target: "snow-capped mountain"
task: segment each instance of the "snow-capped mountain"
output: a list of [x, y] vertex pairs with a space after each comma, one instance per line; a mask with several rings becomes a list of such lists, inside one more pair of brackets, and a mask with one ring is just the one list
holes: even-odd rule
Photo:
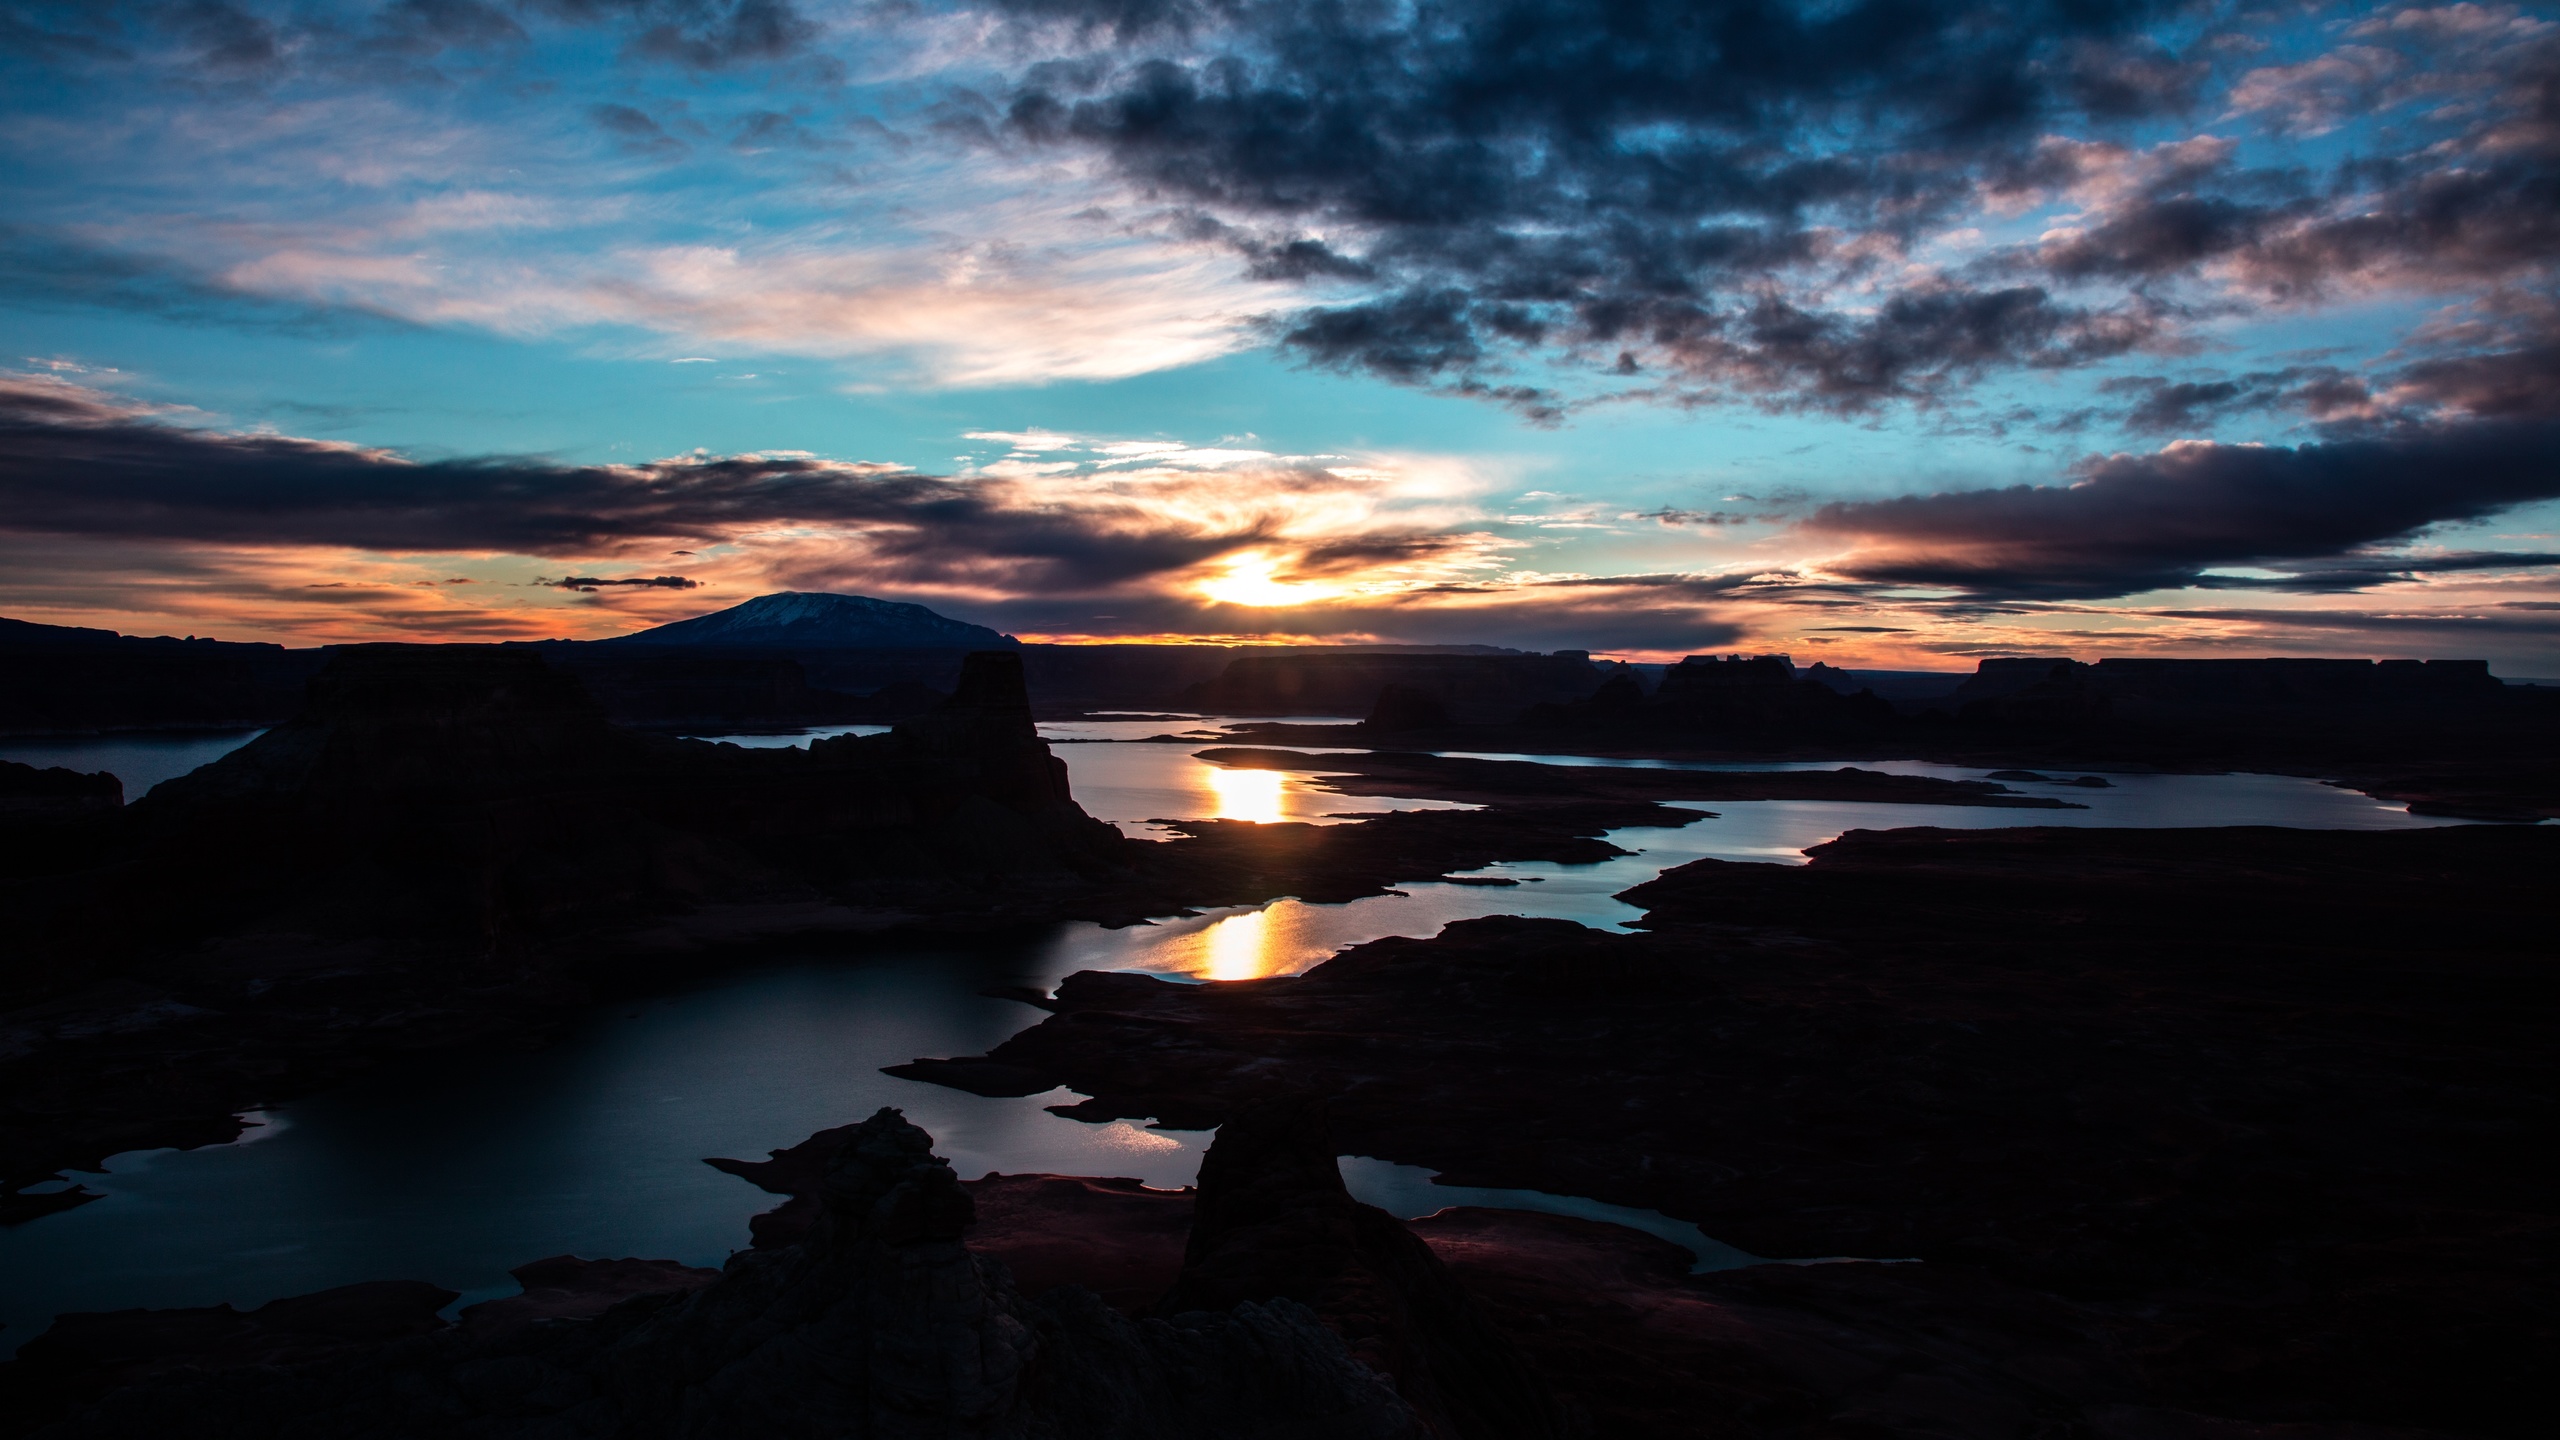
[[761, 596], [724, 610], [619, 637], [614, 643], [655, 645], [826, 648], [997, 648], [1014, 646], [1019, 642], [992, 629], [941, 615], [921, 605], [824, 592], [784, 592]]

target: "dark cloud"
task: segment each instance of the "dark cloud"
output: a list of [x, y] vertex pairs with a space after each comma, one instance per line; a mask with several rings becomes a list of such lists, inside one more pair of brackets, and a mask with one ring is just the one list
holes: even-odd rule
[[[633, 577], [608, 578], [573, 576], [556, 579], [538, 579], [535, 583], [552, 588], [594, 593], [606, 588], [624, 587], [680, 590], [700, 588], [700, 582], [679, 576]], [[448, 580], [447, 584], [472, 582], [460, 580]]]
[[2522, 571], [2560, 566], [2560, 554], [2545, 552], [2454, 552], [2414, 556], [2347, 556], [2342, 561], [2313, 566], [2276, 566], [2287, 573], [2262, 577], [2203, 575], [2192, 582], [2194, 588], [2239, 590], [2258, 589], [2305, 593], [2351, 593], [2386, 585], [2413, 583], [2424, 577], [2485, 571]]
[[[2216, 38], [2246, 32], [2251, 17], [2215, 3], [1978, 5], [1965, 0], [1446, 0], [1409, 6], [1309, 5], [1277, 0], [1000, 0], [1026, 22], [1068, 23], [1103, 49], [1033, 68], [1008, 101], [1012, 135], [1099, 149], [1148, 190], [1193, 209], [1266, 280], [1348, 286], [1357, 293], [1286, 316], [1271, 332], [1283, 348], [1317, 365], [1506, 399], [1490, 374], [1523, 361], [1561, 361], [1590, 375], [1642, 376], [1656, 397], [1862, 413], [1887, 404], [1948, 405], [1993, 371], [2076, 366], [2185, 340], [2189, 325], [2242, 302], [2309, 300], [2376, 283], [2454, 288], [2548, 276], [2560, 239], [2560, 40], [2449, 21], [2357, 25], [2339, 43], [2391, 57], [2371, 98], [2323, 101], [2341, 115], [2396, 110], [2400, 124], [2332, 170], [2238, 167], [2226, 141], [2133, 149], [2141, 125], [2230, 105], [2282, 128], [2331, 67], [2215, 68]], [[2050, 204], [2079, 184], [2102, 198], [2063, 234], [1953, 271], [1914, 263], [1912, 243], [1976, 214], [1985, 193]], [[1548, 385], [1534, 402], [1551, 413], [1566, 402]], [[2183, 54], [2155, 37], [2191, 35]]]
[[2375, 404], [2370, 383], [2332, 366], [2302, 366], [2207, 379], [2173, 380], [2158, 376], [2128, 376], [2109, 379], [2096, 387], [2101, 395], [2136, 398], [2118, 418], [2125, 429], [2144, 434], [2204, 435], [2222, 418], [2253, 412], [2285, 410], [2321, 419], [2365, 414]]
[[131, 57], [125, 33], [105, 7], [78, 4], [50, 3], [46, 0], [15, 0], [0, 4], [0, 53], [57, 62], [126, 60]]
[[1142, 183], [1223, 216], [1260, 276], [1377, 281], [1382, 294], [1306, 311], [1278, 330], [1282, 344], [1317, 364], [1492, 393], [1480, 375], [1508, 355], [1567, 354], [1626, 371], [1666, 367], [1681, 383], [1845, 410], [1918, 397], [1991, 366], [2067, 364], [2122, 351], [2148, 324], [2123, 306], [2070, 306], [2031, 286], [1895, 285], [1857, 315], [1831, 308], [1813, 280], [1863, 271], [1857, 236], [1907, 238], [1969, 203], [1974, 169], [2066, 117], [2150, 115], [2186, 103], [2199, 71], [2134, 32], [2171, 6], [1892, 0], [1817, 6], [1766, 0], [1497, 0], [1410, 7], [1009, 0], [1019, 16], [1075, 22], [1120, 42], [1110, 59], [1036, 69], [1009, 105], [1013, 131], [1045, 141], [1099, 146]]
[[[1681, 509], [1665, 505], [1650, 511], [1630, 513], [1625, 519], [1649, 519], [1665, 526], [1678, 527], [1690, 526], [1725, 527], [1756, 523], [1776, 523], [1789, 518], [1789, 512], [1784, 508], [1757, 511]], [[1780, 507], [1799, 503], [1805, 498], [1801, 493], [1786, 492], [1770, 497]], [[1748, 494], [1726, 496], [1727, 501], [1748, 503], [1755, 502], [1757, 498]]]
[[627, 56], [702, 70], [784, 62], [805, 56], [822, 30], [790, 0], [522, 0], [525, 10], [574, 23], [616, 27], [628, 31]]
[[2379, 436], [2287, 447], [2182, 442], [2150, 454], [2119, 454], [2085, 462], [2069, 486], [2021, 486], [1825, 505], [1805, 523], [1812, 532], [1855, 538], [1860, 548], [1831, 568], [1863, 581], [1953, 587], [1980, 593], [2101, 597], [2194, 583], [2203, 570], [2342, 556], [2438, 522], [2477, 519], [2513, 505], [2560, 496], [2560, 427], [2544, 421], [2421, 427]]
[[[628, 466], [578, 466], [527, 457], [413, 462], [385, 452], [294, 437], [181, 428], [72, 384], [23, 379], [0, 382], [0, 530], [182, 543], [335, 546], [394, 553], [490, 551], [585, 557], [674, 542], [703, 544], [785, 524], [860, 531], [860, 544], [838, 544], [872, 581], [920, 584], [982, 582], [1083, 594], [1186, 569], [1247, 546], [1280, 542], [1286, 507], [1210, 529], [1128, 506], [1072, 508], [1017, 494], [1005, 484], [939, 478], [886, 467], [752, 456], [668, 460]], [[1305, 551], [1309, 575], [1434, 555], [1466, 543], [1462, 538], [1383, 532]], [[1284, 499], [1292, 488], [1342, 484], [1316, 471], [1221, 479], [1231, 489], [1249, 485]]]
[[626, 105], [608, 103], [592, 106], [589, 113], [599, 126], [616, 137], [623, 149], [630, 153], [661, 158], [671, 158], [686, 152], [687, 147], [664, 130], [657, 121], [642, 111]]
[[315, 70], [383, 81], [436, 83], [446, 78], [436, 67], [450, 56], [471, 65], [473, 56], [520, 48], [532, 40], [526, 22], [541, 20], [621, 31], [629, 58], [702, 70], [807, 60], [822, 28], [790, 0], [392, 0], [388, 2], [263, 6], [212, 0], [0, 0], [0, 43], [17, 53], [60, 64], [172, 63], [176, 74], [202, 83], [264, 83]]
[[[2242, 77], [2229, 97], [2236, 109], [2318, 129], [2400, 106], [2415, 107], [2378, 149], [2356, 154], [2325, 176], [2303, 169], [2250, 169], [2233, 164], [2231, 145], [2196, 142], [2145, 157], [2100, 145], [2047, 144], [2029, 167], [2045, 185], [2100, 176], [2117, 192], [2075, 227], [2011, 259], [2061, 280], [2151, 282], [2217, 264], [2242, 286], [2282, 301], [2308, 301], [2377, 284], [2440, 290], [2548, 281], [2560, 246], [2560, 34], [2501, 25], [2400, 23], [2425, 16], [2410, 10], [2388, 25], [2375, 21], [2354, 28], [2345, 47], [2306, 66], [2272, 68]], [[2467, 7], [2474, 23], [2498, 18], [2483, 7]]]
[[2495, 419], [2550, 418], [2560, 415], [2560, 327], [2554, 327], [2554, 334], [2518, 349], [2434, 358], [2409, 365], [2393, 376], [2395, 396], [2404, 401]]
[[716, 69], [745, 62], [782, 60], [798, 53], [818, 32], [818, 27], [786, 0], [733, 0], [727, 4], [709, 3], [654, 6], [650, 8], [677, 11], [677, 16], [649, 26], [630, 43], [634, 54], [700, 69]]
[[2140, 613], [2171, 619], [2250, 624], [2278, 631], [2350, 632], [2374, 635], [2438, 633], [2447, 636], [2506, 634], [2528, 637], [2560, 636], [2560, 616], [2535, 615], [2527, 604], [2503, 604], [2467, 611], [2368, 612], [2337, 610], [2215, 609], [2165, 609]]
[[[1450, 584], [1333, 598], [1290, 608], [1207, 600], [1192, 587], [1206, 564], [1251, 548], [1271, 556], [1279, 582], [1321, 582], [1473, 555], [1484, 536], [1380, 528], [1332, 540], [1290, 539], [1291, 497], [1352, 484], [1316, 469], [1197, 476], [1237, 518], [1212, 523], [1115, 499], [1103, 490], [1067, 505], [1051, 490], [785, 457], [681, 459], [626, 466], [580, 466], [529, 458], [412, 462], [384, 452], [287, 436], [192, 430], [58, 379], [0, 379], [0, 555], [22, 582], [42, 570], [48, 591], [76, 591], [94, 570], [173, 576], [201, 568], [227, 594], [267, 593], [213, 556], [228, 547], [324, 547], [394, 554], [506, 553], [577, 558], [663, 555], [677, 545], [754, 541], [759, 585], [898, 594], [984, 613], [1015, 632], [1087, 633], [1105, 596], [1114, 633], [1264, 634], [1636, 649], [1698, 649], [1738, 642], [1743, 628], [1712, 608], [1763, 586], [1755, 578], [1660, 575], [1515, 584]], [[414, 603], [419, 586], [343, 583], [292, 586], [294, 602], [359, 609]], [[695, 588], [692, 576], [599, 574], [584, 570], [539, 584], [589, 594]], [[804, 545], [770, 537], [807, 527], [829, 533]]]
[[213, 72], [240, 75], [260, 74], [274, 68], [282, 58], [279, 32], [267, 20], [221, 0], [183, 0], [162, 12], [163, 22], [171, 32], [195, 49], [195, 63]]

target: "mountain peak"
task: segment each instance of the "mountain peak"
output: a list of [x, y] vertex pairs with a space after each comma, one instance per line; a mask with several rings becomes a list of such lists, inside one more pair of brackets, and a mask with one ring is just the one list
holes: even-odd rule
[[823, 592], [781, 592], [754, 598], [728, 609], [619, 637], [613, 643], [661, 645], [821, 648], [918, 648], [951, 649], [1008, 648], [1019, 642], [990, 628], [946, 617], [918, 604]]

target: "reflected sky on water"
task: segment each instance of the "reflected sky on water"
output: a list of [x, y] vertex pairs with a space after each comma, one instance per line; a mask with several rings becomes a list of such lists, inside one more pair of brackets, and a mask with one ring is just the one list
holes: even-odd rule
[[104, 771], [115, 774], [123, 783], [125, 801], [132, 802], [163, 781], [184, 775], [237, 749], [266, 732], [262, 728], [221, 731], [137, 732], [104, 736], [49, 739], [0, 739], [0, 759], [46, 768], [61, 767], [85, 773]]

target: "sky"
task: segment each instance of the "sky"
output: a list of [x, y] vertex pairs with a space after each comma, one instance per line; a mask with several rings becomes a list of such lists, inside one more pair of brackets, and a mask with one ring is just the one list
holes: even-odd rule
[[46, 623], [285, 642], [598, 638], [792, 589], [904, 598], [1032, 640], [1479, 643], [1641, 657], [1768, 650], [1845, 667], [1958, 669], [2003, 654], [2487, 657], [2505, 675], [2560, 673], [2560, 16], [2547, 7], [1947, 0], [984, 0], [0, 0], [0, 614]]

